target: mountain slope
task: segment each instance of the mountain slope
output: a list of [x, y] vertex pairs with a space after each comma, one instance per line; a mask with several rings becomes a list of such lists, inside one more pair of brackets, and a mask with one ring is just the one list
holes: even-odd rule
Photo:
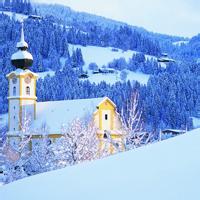
[[164, 200], [177, 200], [200, 199], [199, 187], [200, 173], [200, 159], [198, 159], [197, 154], [200, 150], [200, 128], [184, 135], [159, 143], [141, 148], [128, 152], [90, 163], [82, 164], [73, 167], [69, 167], [64, 169], [28, 178], [0, 188], [0, 195], [5, 200], [19, 199], [21, 200], [34, 199], [41, 200], [45, 199], [52, 200], [57, 199], [61, 200], [68, 199], [96, 199], [113, 199], [118, 200], [125, 199]]

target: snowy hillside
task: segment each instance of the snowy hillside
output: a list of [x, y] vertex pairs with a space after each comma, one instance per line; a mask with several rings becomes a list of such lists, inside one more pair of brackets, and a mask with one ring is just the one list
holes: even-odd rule
[[[89, 76], [88, 80], [92, 83], [96, 83], [97, 84], [101, 82], [101, 81], [105, 81], [108, 84], [114, 84], [119, 81], [123, 82], [122, 81], [120, 78], [120, 71], [117, 70], [116, 73], [112, 74], [93, 74], [89, 71], [90, 78]], [[129, 71], [130, 70], [126, 70], [127, 74], [127, 78], [126, 81], [130, 80], [131, 82], [134, 81], [138, 81], [139, 83], [144, 85], [147, 84], [148, 81], [150, 76], [142, 73]]]
[[39, 175], [15, 182], [0, 188], [0, 196], [5, 200], [11, 200], [15, 199], [26, 200], [42, 200], [46, 199], [51, 200], [60, 199], [58, 200], [70, 199], [77, 200], [84, 199], [88, 200], [109, 199], [120, 200], [124, 199], [149, 200], [195, 200], [200, 199], [200, 193], [199, 189], [200, 179], [200, 160], [197, 155], [200, 153], [200, 128], [187, 134], [167, 140], [163, 142], [141, 148], [125, 153], [120, 154], [101, 160], [66, 168], [64, 169]]
[[[102, 80], [109, 84], [114, 84], [119, 81], [122, 81], [120, 77], [120, 75], [121, 71], [115, 69], [115, 73], [111, 74], [93, 74], [91, 69], [90, 71], [89, 68], [89, 64], [92, 63], [96, 63], [99, 67], [100, 68], [104, 65], [106, 66], [115, 59], [123, 58], [128, 62], [129, 59], [135, 54], [140, 53], [136, 51], [127, 50], [129, 51], [124, 51], [120, 49], [115, 49], [115, 51], [111, 50], [114, 48], [110, 47], [104, 48], [105, 47], [90, 46], [86, 46], [86, 47], [79, 45], [69, 45], [69, 51], [72, 56], [73, 49], [74, 50], [78, 49], [77, 48], [81, 49], [81, 50], [85, 64], [83, 68], [84, 70], [88, 72], [89, 78], [85, 80], [89, 80], [92, 84], [93, 83], [99, 84]], [[135, 72], [128, 70], [126, 70], [127, 76], [126, 81], [130, 80], [131, 82], [133, 81], [137, 81], [142, 84], [147, 84], [148, 81], [150, 76], [146, 74], [139, 72]], [[38, 73], [39, 77], [43, 79], [43, 78], [48, 75], [53, 76], [56, 74], [53, 71]], [[153, 56], [147, 55], [145, 55], [145, 58], [151, 60], [151, 59], [156, 60], [157, 58]], [[65, 64], [66, 59], [62, 58], [60, 58], [60, 62], [62, 66], [62, 68]], [[166, 67], [166, 64], [162, 64], [163, 67]]]
[[[102, 65], [107, 65], [108, 63], [113, 61], [114, 59], [125, 58], [127, 62], [133, 55], [140, 52], [130, 50], [124, 51], [123, 50], [114, 48], [114, 51], [112, 50], [113, 48], [111, 47], [103, 48], [105, 47], [90, 46], [86, 46], [86, 47], [78, 45], [70, 45], [69, 48], [71, 54], [73, 49], [80, 48], [82, 52], [85, 63], [85, 66], [87, 66], [91, 63], [94, 62], [100, 67], [104, 66]], [[156, 57], [148, 55], [145, 55], [146, 59], [155, 59], [156, 61]]]
[[20, 21], [20, 22], [28, 18], [28, 16], [27, 15], [15, 13], [6, 11], [2, 11], [3, 14], [8, 15], [11, 19], [13, 16], [16, 21]]
[[183, 44], [188, 44], [190, 42], [188, 41], [176, 41], [178, 42], [173, 42], [173, 45], [178, 46], [185, 45]]

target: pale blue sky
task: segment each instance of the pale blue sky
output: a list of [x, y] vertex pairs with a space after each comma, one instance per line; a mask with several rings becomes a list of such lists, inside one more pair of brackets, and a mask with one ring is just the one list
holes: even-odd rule
[[200, 33], [200, 0], [36, 0], [34, 1], [49, 3], [58, 3], [63, 4], [69, 6], [75, 10], [88, 12], [118, 20], [126, 22], [133, 25], [141, 26], [151, 31], [170, 34], [177, 35], [186, 36], [190, 37]]

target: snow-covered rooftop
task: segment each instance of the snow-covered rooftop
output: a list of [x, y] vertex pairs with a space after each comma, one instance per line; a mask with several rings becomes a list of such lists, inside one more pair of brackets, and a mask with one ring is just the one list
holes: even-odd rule
[[14, 71], [13, 71], [7, 75], [8, 78], [11, 74], [15, 74], [16, 76], [21, 75], [32, 74], [36, 77], [37, 77], [39, 76], [35, 73], [34, 73], [31, 71], [27, 69], [25, 70], [18, 68]]
[[[19, 50], [17, 52], [12, 55], [11, 60], [27, 59], [29, 59], [33, 60], [33, 58], [31, 54], [27, 51], [23, 51]], [[20, 43], [20, 44], [17, 45], [23, 46], [24, 45]]]
[[[55, 101], [43, 102], [38, 102], [36, 105], [36, 119], [33, 123], [31, 129], [39, 133], [41, 132], [41, 128], [45, 125], [51, 135], [52, 133], [56, 134], [61, 133], [62, 126], [68, 126], [72, 121], [76, 119], [86, 120], [91, 120], [95, 111], [97, 110], [97, 106], [105, 100], [109, 98], [103, 97], [101, 98], [82, 99], [72, 100]], [[6, 126], [8, 123], [8, 114], [3, 114], [5, 115], [0, 115], [0, 128]], [[110, 99], [109, 100], [114, 104]], [[17, 131], [16, 134], [18, 134]]]
[[60, 133], [62, 125], [66, 126], [70, 123], [77, 118], [81, 119], [85, 118], [86, 119], [91, 118], [93, 113], [97, 110], [97, 106], [106, 98], [95, 98], [91, 99], [85, 99], [71, 100], [59, 101], [41, 102], [37, 103], [37, 108], [36, 106], [37, 112], [36, 111], [37, 114], [36, 119], [33, 124], [33, 128], [39, 130], [40, 130], [41, 126], [45, 124], [46, 124], [51, 134], [52, 133]]
[[0, 187], [0, 196], [5, 200], [11, 200], [15, 199], [26, 200], [45, 200], [43, 199], [54, 200], [58, 199], [61, 200], [69, 199], [78, 200], [121, 200], [125, 199], [148, 200], [196, 200], [200, 199], [200, 193], [199, 189], [200, 181], [200, 160], [198, 156], [200, 151], [200, 128], [187, 134], [183, 135], [152, 145], [144, 147], [128, 152], [119, 154], [105, 159], [70, 167], [60, 170], [38, 175], [21, 180], [2, 187]]

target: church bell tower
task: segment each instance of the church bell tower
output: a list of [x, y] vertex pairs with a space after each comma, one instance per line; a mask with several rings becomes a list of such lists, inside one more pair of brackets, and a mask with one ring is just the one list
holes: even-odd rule
[[28, 45], [24, 39], [24, 33], [23, 22], [21, 28], [21, 37], [20, 42], [17, 43], [17, 47], [18, 51], [12, 55], [11, 60], [12, 65], [16, 67], [16, 70], [8, 74], [7, 76], [9, 83], [9, 88], [8, 99], [9, 103], [8, 128], [10, 133], [14, 132], [18, 132], [22, 130], [25, 126], [30, 125], [31, 121], [33, 121], [36, 117], [36, 103], [37, 99], [36, 94], [36, 81], [38, 77], [35, 73], [31, 72], [28, 68], [33, 65], [33, 58], [31, 54], [27, 51]]

